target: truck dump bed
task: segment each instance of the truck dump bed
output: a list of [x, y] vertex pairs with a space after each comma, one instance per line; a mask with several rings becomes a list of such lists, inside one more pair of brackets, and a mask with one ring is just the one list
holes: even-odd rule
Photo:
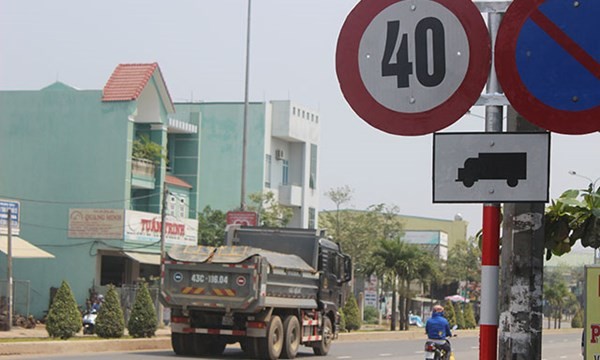
[[272, 251], [261, 248], [241, 245], [214, 247], [175, 245], [169, 250], [162, 280], [162, 296], [167, 305], [200, 309], [228, 309], [240, 312], [257, 312], [266, 307], [276, 306], [281, 307], [293, 307], [316, 308], [317, 304], [316, 300], [319, 287], [319, 276], [315, 269], [297, 255]]

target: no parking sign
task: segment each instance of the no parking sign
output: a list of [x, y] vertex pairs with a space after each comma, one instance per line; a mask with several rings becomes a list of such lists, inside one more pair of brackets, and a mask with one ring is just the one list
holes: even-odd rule
[[504, 91], [512, 106], [527, 119], [541, 127], [555, 132], [569, 134], [585, 134], [600, 130], [600, 34], [598, 30], [597, 22], [600, 17], [600, 0], [515, 0], [509, 8], [500, 26], [495, 47], [497, 75]]

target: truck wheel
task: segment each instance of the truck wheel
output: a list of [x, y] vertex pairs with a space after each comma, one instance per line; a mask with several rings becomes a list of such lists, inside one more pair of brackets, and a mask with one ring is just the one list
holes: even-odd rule
[[208, 340], [206, 352], [209, 355], [217, 356], [222, 355], [225, 349], [227, 344], [223, 341], [219, 339], [215, 336], [205, 340], [206, 341]]
[[511, 179], [507, 179], [507, 185], [510, 187], [516, 187], [518, 184], [518, 179], [514, 178], [509, 178]]
[[267, 337], [258, 339], [259, 351], [259, 355], [262, 359], [273, 360], [277, 360], [281, 354], [283, 345], [284, 337], [283, 325], [280, 316], [273, 316], [270, 321], [267, 328]]
[[333, 336], [333, 330], [331, 321], [329, 317], [325, 316], [323, 322], [322, 340], [317, 344], [319, 345], [313, 346], [313, 351], [315, 355], [323, 356], [328, 354], [332, 340]]
[[192, 341], [193, 341], [191, 334], [173, 333], [171, 335], [171, 342], [173, 350], [177, 355], [191, 355], [193, 351], [193, 345]]
[[243, 351], [248, 357], [253, 358], [259, 358], [259, 354], [258, 345], [257, 339], [252, 337], [248, 337], [241, 341], [240, 342], [240, 346]]
[[206, 355], [207, 351], [207, 340], [205, 335], [203, 334], [198, 334], [196, 333], [191, 336], [193, 342], [192, 345], [192, 354], [196, 356]]
[[288, 359], [294, 359], [296, 356], [299, 348], [301, 337], [300, 329], [300, 325], [299, 321], [297, 317], [293, 315], [288, 315], [285, 319], [283, 324], [284, 332], [284, 344], [282, 350], [281, 358]]

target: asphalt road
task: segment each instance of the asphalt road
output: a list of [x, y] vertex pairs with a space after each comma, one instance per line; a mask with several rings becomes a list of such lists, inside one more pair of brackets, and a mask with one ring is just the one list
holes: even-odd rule
[[[424, 359], [423, 346], [424, 340], [400, 340], [398, 341], [361, 341], [349, 342], [343, 341], [334, 343], [328, 356], [322, 357], [313, 356], [310, 348], [301, 347], [298, 359], [349, 360], [420, 360]], [[27, 359], [66, 360], [73, 359], [96, 360], [112, 360], [116, 359], [123, 360], [173, 360], [177, 358], [172, 351], [138, 351], [136, 352], [118, 352], [95, 354], [86, 354], [47, 356], [14, 356], [1, 357], [5, 359]], [[544, 334], [542, 360], [581, 360], [580, 347], [581, 335], [576, 333], [560, 334]], [[478, 359], [478, 337], [457, 337], [452, 340], [456, 360], [467, 359]], [[229, 345], [220, 359], [230, 359], [235, 360], [246, 359], [238, 346]]]

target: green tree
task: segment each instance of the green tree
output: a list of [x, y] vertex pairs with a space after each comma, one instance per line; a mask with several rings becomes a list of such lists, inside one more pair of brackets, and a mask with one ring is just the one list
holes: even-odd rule
[[360, 316], [359, 309], [355, 297], [352, 295], [350, 295], [347, 300], [343, 307], [343, 312], [345, 316], [346, 330], [351, 331], [360, 329], [362, 322]]
[[343, 311], [343, 309], [339, 309], [340, 318], [339, 323], [339, 328], [341, 332], [346, 332], [346, 324], [345, 315]]
[[135, 338], [150, 337], [154, 336], [157, 328], [157, 318], [155, 309], [146, 283], [142, 283], [136, 294], [134, 305], [127, 326], [129, 334]]
[[457, 302], [453, 304], [454, 310], [456, 317], [456, 323], [459, 329], [464, 329], [465, 327], [465, 320], [463, 312], [463, 307], [461, 303]]
[[332, 236], [336, 239], [340, 239], [341, 237], [342, 220], [341, 217], [341, 206], [347, 204], [351, 201], [352, 197], [353, 190], [347, 185], [337, 188], [333, 188], [325, 192], [325, 196], [331, 200], [335, 205], [336, 209], [333, 217], [330, 218], [330, 222], [333, 224], [332, 229], [333, 231]]
[[[481, 250], [475, 238], [471, 236], [468, 240], [464, 239], [458, 239], [448, 251], [448, 258], [444, 273], [444, 283], [449, 284], [457, 281], [461, 284], [465, 284], [465, 288], [462, 289], [461, 294], [468, 299], [477, 299], [480, 293], [469, 293], [469, 284], [476, 284], [481, 282]], [[473, 289], [477, 289], [479, 286], [473, 286]]]
[[113, 285], [109, 285], [107, 293], [103, 303], [100, 308], [95, 323], [95, 331], [98, 336], [104, 338], [119, 338], [123, 336], [125, 326], [124, 321], [124, 317], [120, 302], [118, 293]]
[[450, 327], [452, 327], [457, 324], [457, 320], [456, 315], [454, 309], [453, 303], [451, 300], [447, 300], [444, 307], [444, 315], [447, 320], [448, 320]]
[[568, 190], [561, 194], [559, 198], [552, 200], [551, 204], [547, 207], [544, 215], [546, 259], [549, 260], [553, 254], [559, 256], [570, 251], [575, 242], [579, 239], [584, 247], [600, 248], [600, 187], [595, 187], [596, 182], [591, 182], [587, 189], [577, 190]]
[[259, 217], [260, 226], [269, 227], [285, 227], [290, 221], [293, 215], [293, 211], [288, 207], [279, 204], [273, 192], [268, 191], [266, 192], [260, 192], [251, 194], [248, 196], [251, 202], [252, 203], [248, 206], [248, 210], [257, 212]]
[[51, 306], [49, 310], [46, 322], [46, 330], [50, 337], [63, 339], [67, 339], [73, 336], [82, 329], [82, 317], [73, 293], [69, 285], [66, 281], [62, 281], [61, 285], [55, 295]]
[[571, 327], [574, 328], [583, 328], [583, 322], [584, 318], [583, 309], [581, 308], [579, 308], [576, 312], [571, 322]]
[[198, 213], [198, 244], [208, 246], [218, 246], [223, 244], [225, 236], [226, 220], [226, 214], [219, 210], [213, 210], [210, 206], [206, 206], [201, 213]]
[[378, 322], [379, 318], [379, 312], [376, 307], [370, 306], [366, 306], [364, 309], [364, 315], [363, 313], [365, 323], [370, 324], [375, 324]]
[[468, 329], [472, 329], [476, 328], [477, 324], [474, 316], [474, 312], [472, 303], [467, 303], [465, 307], [464, 313], [465, 323], [465, 328]]

